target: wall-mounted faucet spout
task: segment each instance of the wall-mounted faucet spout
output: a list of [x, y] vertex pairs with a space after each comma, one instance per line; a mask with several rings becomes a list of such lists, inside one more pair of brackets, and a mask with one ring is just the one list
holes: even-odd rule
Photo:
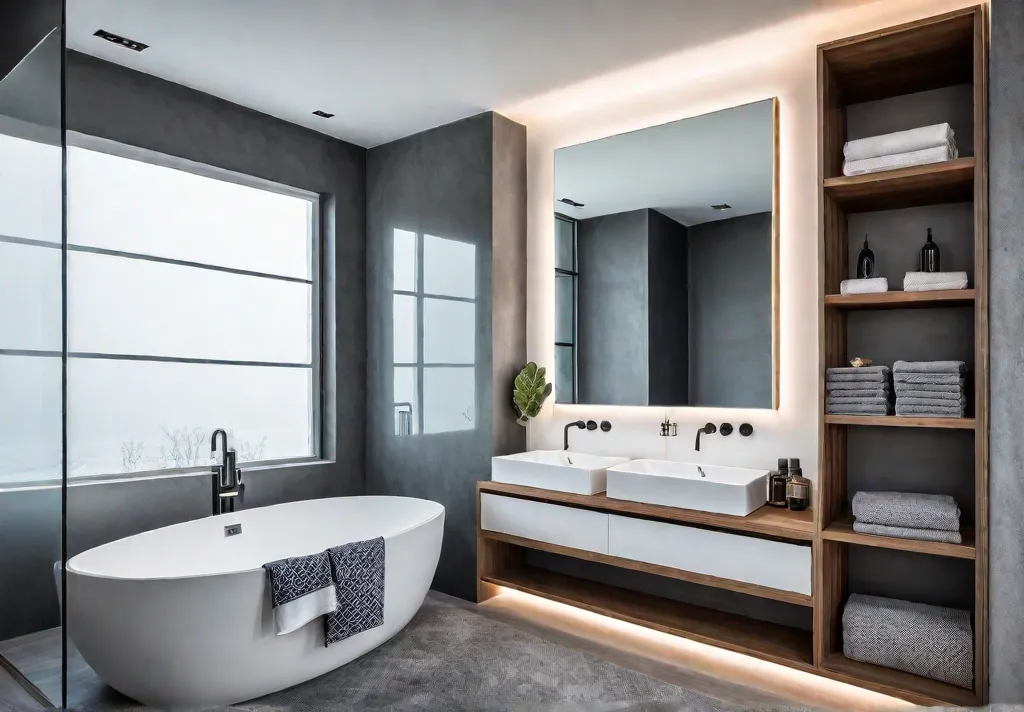
[[700, 451], [700, 446], [701, 434], [711, 435], [717, 432], [717, 428], [715, 424], [708, 422], [704, 427], [697, 429], [695, 445], [695, 451]]
[[582, 420], [578, 420], [565, 425], [563, 432], [563, 450], [567, 451], [569, 446], [568, 441], [568, 433], [570, 428], [575, 427], [581, 429], [587, 428], [587, 423]]

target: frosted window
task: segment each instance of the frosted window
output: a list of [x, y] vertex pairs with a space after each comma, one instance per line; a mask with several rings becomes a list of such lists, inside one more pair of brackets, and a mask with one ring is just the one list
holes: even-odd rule
[[469, 243], [424, 234], [423, 278], [424, 282], [423, 292], [429, 294], [458, 297], [472, 299], [476, 297], [475, 276], [476, 272], [475, 255], [475, 246]]
[[225, 427], [241, 461], [280, 459], [314, 455], [311, 433], [312, 394], [311, 369], [295, 368], [85, 359], [68, 360], [68, 405], [69, 477], [208, 465], [210, 461], [210, 436], [215, 427]]
[[97, 247], [305, 279], [311, 278], [311, 201], [291, 196], [126, 158], [70, 146], [67, 151], [68, 209], [68, 244]]
[[[574, 403], [574, 387], [573, 348], [566, 346], [555, 346], [555, 371], [554, 390], [556, 403]], [[550, 373], [547, 378], [550, 382]]]
[[60, 357], [29, 357], [0, 355], [0, 488], [7, 484], [61, 479], [61, 391], [62, 385], [61, 362]]
[[60, 351], [62, 347], [61, 251], [53, 248], [0, 242], [0, 349]]
[[473, 364], [475, 360], [475, 319], [476, 303], [428, 298], [424, 298], [424, 364]]
[[0, 134], [0, 235], [60, 244], [62, 240], [62, 154], [60, 146], [35, 142]]
[[393, 298], [394, 348], [394, 363], [415, 363], [417, 359], [417, 297], [396, 294]]
[[247, 276], [148, 261], [73, 252], [68, 259], [69, 350], [77, 352], [309, 364], [311, 356], [311, 285]]
[[424, 369], [423, 427], [425, 433], [438, 433], [474, 429], [476, 413], [475, 398], [475, 369], [471, 367], [428, 367]]
[[394, 242], [393, 246], [394, 252], [393, 289], [401, 291], [416, 291], [417, 286], [416, 271], [417, 252], [416, 233], [395, 229], [394, 234]]

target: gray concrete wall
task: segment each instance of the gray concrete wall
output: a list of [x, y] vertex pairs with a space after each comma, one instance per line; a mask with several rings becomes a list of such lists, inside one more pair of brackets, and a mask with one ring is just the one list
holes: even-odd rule
[[990, 465], [990, 702], [1019, 704], [1024, 702], [1024, 495], [1024, 440], [1021, 436], [1024, 415], [1024, 352], [1021, 339], [1024, 334], [1024, 147], [1024, 4], [1018, 0], [992, 0], [989, 125], [990, 291], [991, 396]]
[[[325, 267], [323, 283], [325, 323], [336, 325], [325, 330], [323, 346], [335, 367], [324, 372], [324, 388], [337, 391], [340, 410], [330, 401], [323, 410], [325, 455], [337, 462], [274, 468], [247, 473], [246, 507], [296, 500], [360, 493], [364, 490], [365, 316], [365, 150], [205, 94], [71, 51], [67, 59], [66, 118], [70, 129], [324, 194], [324, 234], [331, 237], [322, 259]], [[57, 625], [59, 617], [51, 565], [60, 558], [60, 489], [0, 493], [0, 640]], [[121, 537], [209, 514], [209, 481], [206, 477], [184, 476], [175, 478], [71, 487], [68, 493], [68, 549], [71, 554]]]
[[772, 408], [772, 379], [771, 212], [689, 226], [689, 327], [690, 353], [689, 404], [693, 406]]
[[689, 316], [687, 279], [688, 271], [688, 235], [686, 227], [655, 210], [648, 210], [648, 263], [649, 395], [648, 404], [654, 406], [674, 406], [688, 404], [689, 354], [688, 320]]
[[649, 377], [648, 268], [648, 209], [642, 209], [577, 221], [578, 299], [578, 386], [580, 403], [611, 405], [647, 405]]
[[[433, 588], [464, 598], [475, 599], [475, 482], [489, 478], [491, 455], [525, 450], [525, 431], [514, 424], [514, 411], [503, 404], [511, 397], [511, 381], [504, 381], [525, 358], [525, 338], [518, 330], [525, 322], [525, 228], [521, 211], [525, 198], [525, 129], [489, 112], [374, 148], [367, 155], [367, 292], [369, 309], [367, 379], [368, 384], [367, 493], [421, 497], [442, 503], [446, 509], [444, 544]], [[475, 353], [476, 421], [472, 430], [396, 437], [394, 428], [392, 278], [394, 229], [400, 229], [472, 243], [476, 248], [476, 339]]]

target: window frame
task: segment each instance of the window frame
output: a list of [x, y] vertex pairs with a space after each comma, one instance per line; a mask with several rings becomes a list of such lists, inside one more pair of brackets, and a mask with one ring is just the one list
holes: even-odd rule
[[[425, 288], [425, 249], [426, 237], [465, 243], [474, 246], [474, 259], [476, 259], [476, 245], [470, 241], [447, 237], [442, 237], [416, 229], [397, 228], [415, 236], [415, 290], [396, 289], [392, 283], [391, 296], [392, 310], [395, 296], [413, 297], [416, 303], [416, 360], [412, 362], [397, 362], [392, 355], [392, 375], [397, 368], [413, 368], [415, 372], [416, 395], [417, 401], [415, 405], [416, 429], [408, 435], [416, 436], [429, 435], [443, 435], [467, 432], [476, 429], [479, 410], [479, 395], [474, 383], [474, 396], [473, 403], [474, 413], [473, 428], [425, 433], [424, 378], [427, 368], [463, 368], [469, 370], [476, 377], [476, 356], [474, 343], [474, 363], [427, 362], [425, 358], [425, 341], [424, 318], [426, 300], [433, 300], [473, 304], [475, 313], [479, 301], [477, 297], [461, 297], [427, 292]], [[413, 405], [405, 402], [393, 402], [392, 411], [396, 423], [399, 406]], [[394, 231], [392, 231], [392, 250], [394, 245]]]
[[[556, 396], [555, 404], [577, 404], [579, 399], [578, 359], [579, 337], [578, 329], [579, 279], [578, 248], [578, 221], [574, 218], [555, 211], [554, 217], [556, 222], [560, 221], [570, 224], [572, 228], [572, 270], [561, 268], [556, 265], [554, 269], [556, 286], [555, 322], [557, 326], [557, 280], [561, 277], [569, 277], [572, 281], [572, 342], [566, 342], [554, 341], [556, 357], [554, 362], [556, 365], [555, 374], [557, 378], [557, 348], [569, 348], [571, 353], [572, 367], [572, 392], [571, 401], [559, 401]], [[557, 228], [556, 230], [556, 252], [557, 256]]]
[[[309, 326], [311, 343], [309, 364], [161, 356], [146, 354], [113, 354], [23, 349], [0, 349], [0, 355], [76, 359], [94, 359], [243, 366], [301, 368], [310, 370], [312, 391], [310, 421], [312, 455], [241, 462], [247, 470], [323, 462], [325, 436], [323, 429], [327, 394], [323, 390], [325, 358], [323, 351], [324, 294], [323, 289], [323, 198], [321, 194], [170, 155], [72, 131], [66, 131], [66, 146], [103, 153], [160, 167], [177, 170], [212, 179], [306, 200], [311, 206], [307, 235], [310, 261], [310, 278], [306, 279], [178, 259], [67, 243], [67, 251], [139, 260], [226, 273], [309, 285], [311, 289], [311, 316]], [[82, 484], [112, 480], [164, 477], [210, 471], [210, 465], [69, 477], [69, 483]], [[0, 242], [57, 250], [64, 248], [63, 243], [1, 235]], [[53, 485], [54, 479], [0, 482], [0, 488]], [[68, 240], [65, 228], [64, 243]]]

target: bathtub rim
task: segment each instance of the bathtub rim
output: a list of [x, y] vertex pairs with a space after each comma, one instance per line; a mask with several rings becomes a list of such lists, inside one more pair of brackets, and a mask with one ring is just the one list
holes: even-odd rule
[[142, 582], [156, 582], [179, 581], [256, 573], [264, 573], [262, 565], [257, 567], [218, 572], [156, 577], [115, 576], [78, 570], [72, 566], [75, 559], [87, 553], [113, 545], [140, 535], [188, 525], [198, 521], [218, 517], [229, 517], [234, 514], [290, 506], [306, 502], [328, 500], [344, 500], [365, 498], [413, 500], [435, 505], [438, 511], [429, 517], [389, 534], [384, 540], [400, 536], [420, 527], [427, 525], [446, 514], [446, 507], [438, 502], [422, 498], [397, 495], [350, 495], [338, 497], [330, 497], [279, 503], [237, 512], [210, 516], [155, 528], [117, 539], [86, 550], [67, 560], [64, 566], [65, 574], [107, 580]]

